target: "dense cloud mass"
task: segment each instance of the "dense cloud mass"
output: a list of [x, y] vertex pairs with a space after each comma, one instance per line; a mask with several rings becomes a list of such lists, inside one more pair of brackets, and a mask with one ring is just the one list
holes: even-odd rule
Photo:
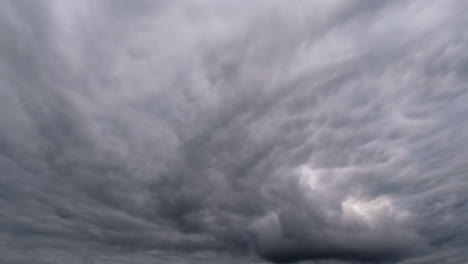
[[257, 0], [253, 1], [219, 0], [98, 0], [2, 0], [0, 10], [0, 263], [287, 263], [294, 262], [324, 264], [371, 263], [423, 264], [442, 263], [459, 264], [468, 262], [468, 101], [468, 1], [458, 0], [375, 1], [371, 0]]

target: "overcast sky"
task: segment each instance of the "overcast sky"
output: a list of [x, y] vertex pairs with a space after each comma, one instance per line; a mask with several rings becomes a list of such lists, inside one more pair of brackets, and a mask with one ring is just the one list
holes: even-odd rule
[[55, 264], [166, 263], [170, 264], [201, 263], [297, 263], [320, 264], [393, 263], [403, 264], [468, 263], [468, 2], [463, 0], [243, 0], [0, 0], [0, 262], [10, 264], [51, 263]]

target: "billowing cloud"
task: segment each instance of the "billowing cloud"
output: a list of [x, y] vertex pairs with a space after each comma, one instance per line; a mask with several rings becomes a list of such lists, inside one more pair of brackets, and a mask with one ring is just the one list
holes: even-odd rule
[[468, 244], [468, 188], [467, 57], [467, 3], [460, 0], [372, 1], [275, 1], [217, 1], [213, 0], [177, 1], [66, 1], [1, 1], [0, 15], [0, 261], [11, 263], [221, 263], [389, 263], [412, 264], [435, 263], [463, 263], [468, 257], [464, 250]]

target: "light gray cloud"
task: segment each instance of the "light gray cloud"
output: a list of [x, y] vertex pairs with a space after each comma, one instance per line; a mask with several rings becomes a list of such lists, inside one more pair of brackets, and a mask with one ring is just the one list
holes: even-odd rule
[[462, 250], [467, 246], [467, 171], [468, 143], [466, 68], [466, 4], [462, 1], [255, 1], [251, 2], [199, 0], [193, 1], [2, 1], [0, 11], [0, 189], [0, 260], [12, 263], [81, 263], [85, 262], [104, 263], [211, 263], [299, 262], [308, 263], [463, 263], [468, 257]]

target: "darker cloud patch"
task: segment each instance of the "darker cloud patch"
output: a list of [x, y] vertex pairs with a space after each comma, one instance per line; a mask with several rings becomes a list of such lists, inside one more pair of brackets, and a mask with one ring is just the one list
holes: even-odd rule
[[392, 263], [403, 259], [409, 255], [404, 252], [388, 250], [388, 249], [375, 250], [369, 249], [360, 250], [341, 248], [331, 249], [327, 248], [321, 249], [309, 248], [298, 245], [289, 249], [285, 248], [275, 249], [270, 252], [265, 252], [262, 256], [267, 260], [276, 263], [290, 263], [313, 259], [314, 260], [337, 260], [354, 262], [365, 263]]

